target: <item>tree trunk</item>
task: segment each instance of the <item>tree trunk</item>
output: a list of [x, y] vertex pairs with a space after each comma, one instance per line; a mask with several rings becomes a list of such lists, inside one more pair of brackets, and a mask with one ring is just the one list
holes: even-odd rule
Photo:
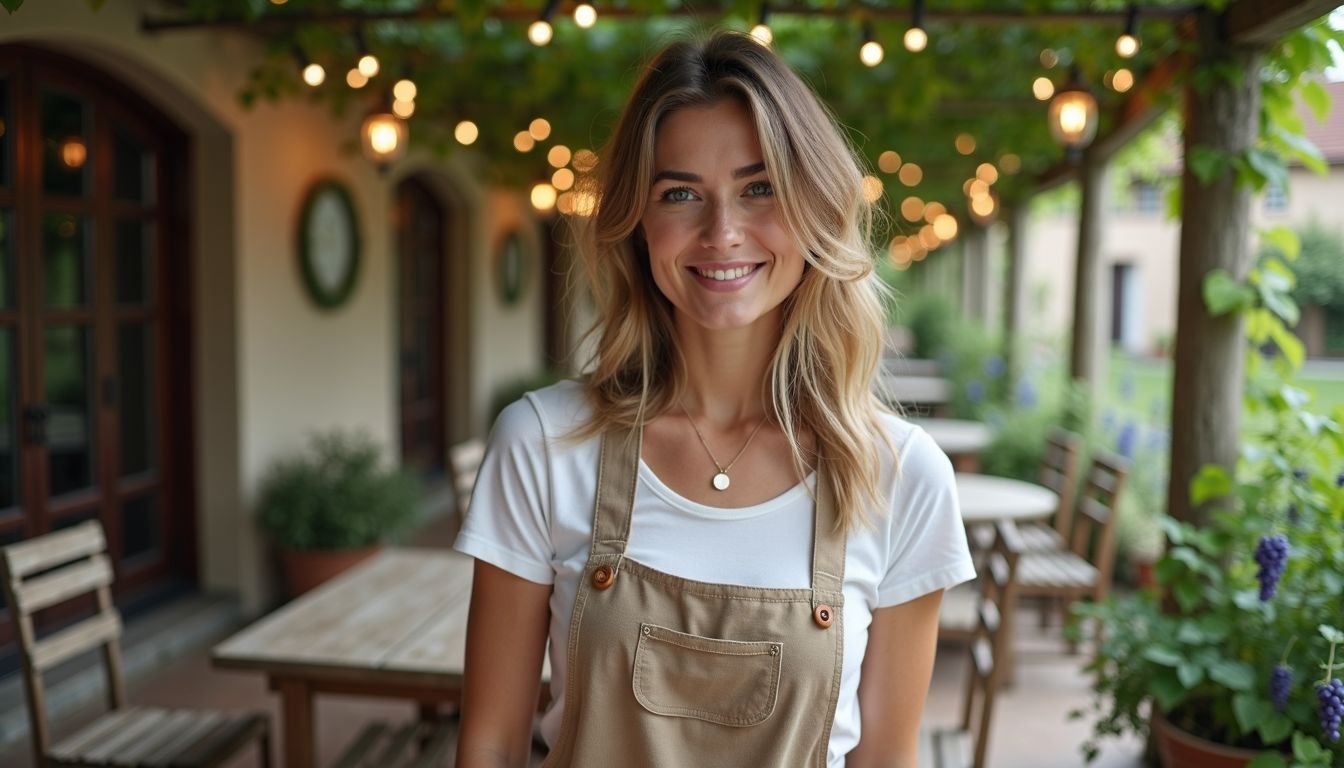
[[1249, 242], [1250, 189], [1238, 183], [1230, 168], [1205, 185], [1191, 171], [1190, 160], [1198, 147], [1210, 148], [1228, 156], [1240, 154], [1253, 145], [1258, 132], [1261, 52], [1257, 47], [1231, 45], [1220, 35], [1220, 18], [1206, 10], [1199, 15], [1199, 46], [1195, 83], [1200, 71], [1230, 72], [1234, 77], [1208, 76], [1199, 88], [1186, 88], [1186, 103], [1177, 323], [1171, 423], [1171, 467], [1167, 509], [1174, 518], [1202, 526], [1208, 511], [1191, 507], [1189, 485], [1201, 466], [1213, 463], [1233, 472], [1238, 454], [1245, 349], [1242, 316], [1236, 312], [1212, 318], [1203, 301], [1202, 284], [1211, 270], [1224, 269], [1237, 281], [1246, 278], [1252, 258]]
[[1101, 335], [1102, 308], [1100, 304], [1101, 291], [1100, 274], [1101, 242], [1107, 165], [1110, 159], [1090, 150], [1084, 153], [1079, 172], [1079, 182], [1081, 195], [1074, 295], [1074, 322], [1071, 341], [1070, 376], [1075, 383], [1082, 385], [1089, 397], [1088, 402], [1094, 404], [1101, 391], [1105, 345]]

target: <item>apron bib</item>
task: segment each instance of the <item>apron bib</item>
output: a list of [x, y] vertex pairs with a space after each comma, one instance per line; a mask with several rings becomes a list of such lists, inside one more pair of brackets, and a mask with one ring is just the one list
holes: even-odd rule
[[547, 768], [608, 766], [671, 766], [776, 768], [825, 767], [842, 670], [844, 534], [835, 530], [835, 509], [826, 473], [818, 471], [810, 589], [780, 589], [706, 583], [665, 574], [626, 557], [642, 435], [640, 429], [616, 429], [603, 435], [590, 553], [581, 576], [570, 625], [563, 721], [556, 745], [543, 764]]

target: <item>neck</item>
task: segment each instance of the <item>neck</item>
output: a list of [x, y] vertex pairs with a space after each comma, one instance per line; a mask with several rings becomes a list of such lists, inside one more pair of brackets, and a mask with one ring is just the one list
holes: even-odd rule
[[748, 327], [725, 330], [710, 330], [683, 322], [677, 324], [677, 341], [686, 365], [686, 384], [682, 405], [702, 423], [728, 429], [743, 422], [756, 422], [772, 411], [767, 380], [771, 361], [778, 343], [780, 332], [777, 317], [770, 316]]

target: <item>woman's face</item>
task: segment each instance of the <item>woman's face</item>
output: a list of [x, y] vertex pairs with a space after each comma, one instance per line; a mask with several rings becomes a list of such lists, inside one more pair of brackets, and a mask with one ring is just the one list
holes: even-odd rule
[[681, 108], [665, 117], [656, 133], [653, 183], [641, 226], [647, 241], [651, 270], [656, 286], [675, 307], [679, 323], [689, 321], [711, 331], [744, 328], [763, 321], [778, 329], [780, 306], [801, 281], [805, 263], [788, 230], [764, 165], [762, 151], [750, 110], [737, 99], [725, 98], [706, 106]]

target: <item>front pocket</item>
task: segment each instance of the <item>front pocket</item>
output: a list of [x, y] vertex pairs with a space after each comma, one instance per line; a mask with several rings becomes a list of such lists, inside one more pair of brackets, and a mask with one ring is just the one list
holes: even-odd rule
[[697, 636], [646, 623], [641, 625], [634, 661], [633, 692], [639, 703], [648, 711], [660, 715], [693, 718], [728, 726], [751, 726], [761, 723], [771, 715], [776, 704], [783, 651], [783, 643], [766, 641], [746, 642]]

